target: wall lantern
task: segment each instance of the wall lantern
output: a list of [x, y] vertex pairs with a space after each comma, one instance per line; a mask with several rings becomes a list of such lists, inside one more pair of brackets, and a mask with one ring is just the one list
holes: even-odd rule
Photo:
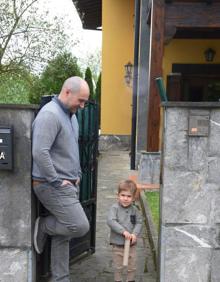
[[215, 54], [216, 54], [215, 50], [211, 49], [213, 48], [208, 48], [207, 51], [206, 49], [204, 53], [206, 61], [208, 62], [212, 62], [214, 59]]
[[130, 61], [129, 63], [128, 61], [128, 63], [124, 65], [125, 69], [125, 75], [124, 77], [126, 85], [130, 87], [132, 86], [133, 72], [133, 66]]

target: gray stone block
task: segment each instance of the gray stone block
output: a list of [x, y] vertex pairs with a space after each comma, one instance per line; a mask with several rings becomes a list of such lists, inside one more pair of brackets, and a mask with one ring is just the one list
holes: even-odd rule
[[[220, 199], [219, 197], [214, 199], [213, 198], [214, 204], [214, 223], [220, 224]], [[220, 193], [220, 191], [217, 192]]]
[[201, 170], [206, 171], [207, 169], [207, 165], [208, 145], [208, 138], [206, 137], [194, 137], [190, 136], [188, 140], [188, 170], [200, 172]]
[[210, 281], [210, 270], [211, 250], [203, 248], [184, 248], [178, 247], [180, 248], [166, 248], [165, 263], [164, 267], [165, 269], [164, 273], [161, 277], [160, 281], [163, 282], [206, 282]]
[[99, 149], [100, 151], [117, 150], [129, 150], [130, 148], [130, 136], [126, 135], [100, 135], [99, 138]]
[[164, 156], [164, 165], [170, 167], [186, 169], [188, 164], [188, 138], [187, 134], [188, 124], [187, 113], [182, 108], [180, 111], [176, 111], [174, 107], [174, 109], [170, 109], [170, 111], [166, 112], [165, 124], [166, 128], [164, 135], [164, 152], [167, 152]]
[[213, 282], [219, 282], [220, 280], [220, 266], [219, 268], [220, 264], [220, 249], [215, 249], [217, 250], [214, 250], [212, 255], [211, 262], [211, 277], [210, 281]]
[[209, 145], [209, 156], [220, 156], [219, 140], [220, 136], [220, 110], [218, 109], [211, 111], [210, 116], [210, 128]]
[[142, 152], [141, 155], [140, 163], [138, 173], [138, 181], [141, 183], [160, 183], [160, 162], [161, 156], [160, 152], [156, 153], [146, 152]]
[[30, 275], [31, 265], [31, 261], [30, 250], [12, 249], [3, 249], [5, 250], [0, 250], [0, 281], [3, 282], [21, 282], [32, 281], [32, 276], [31, 278], [30, 276], [28, 280], [28, 275]]
[[0, 171], [0, 177], [1, 179], [0, 186], [0, 246], [14, 246], [31, 247], [31, 126], [34, 116], [33, 111], [24, 110], [18, 109], [20, 110], [1, 110], [0, 115], [1, 124], [12, 124], [14, 129], [14, 167], [13, 171]]
[[164, 227], [164, 231], [163, 233], [165, 241], [166, 248], [205, 248], [209, 249], [213, 248], [216, 244], [216, 230], [214, 227], [198, 225], [194, 225], [188, 224], [190, 225], [179, 225]]
[[204, 224], [208, 222], [210, 215], [212, 199], [214, 193], [210, 187], [211, 185], [204, 183], [203, 175], [201, 172], [200, 174], [193, 172], [187, 171], [183, 171], [173, 170], [167, 169], [164, 173], [164, 183], [162, 189], [163, 204], [162, 207], [162, 222], [167, 223], [195, 223]]
[[13, 150], [14, 158], [14, 167], [12, 171], [0, 170], [0, 257], [0, 282], [23, 282], [30, 281], [34, 282], [36, 278], [36, 261], [35, 254], [32, 250], [32, 237], [33, 223], [32, 219], [34, 206], [31, 184], [31, 168], [32, 164], [31, 147], [31, 127], [35, 114], [36, 107], [29, 105], [0, 105], [0, 126], [7, 126], [12, 125], [14, 130]]
[[219, 171], [220, 165], [220, 158], [215, 156], [207, 158], [208, 172], [207, 178], [207, 182], [214, 183], [218, 185], [220, 185], [220, 175]]

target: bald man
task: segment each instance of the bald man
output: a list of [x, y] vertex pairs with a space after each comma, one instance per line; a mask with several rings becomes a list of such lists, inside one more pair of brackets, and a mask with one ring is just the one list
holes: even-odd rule
[[35, 224], [34, 237], [34, 245], [35, 249], [38, 254], [42, 253], [48, 234], [52, 238], [51, 253], [51, 268], [53, 281], [69, 282], [69, 240], [72, 238], [80, 237], [86, 234], [89, 230], [89, 223], [82, 207], [78, 199], [78, 191], [81, 175], [78, 141], [78, 123], [75, 114], [78, 108], [83, 108], [89, 97], [89, 88], [86, 82], [79, 77], [70, 77], [64, 83], [59, 95], [55, 97], [41, 109], [33, 123], [33, 144], [32, 148], [33, 160], [33, 168], [32, 172], [33, 184], [33, 188], [36, 195], [45, 208], [50, 211], [51, 215], [44, 217], [38, 217]]

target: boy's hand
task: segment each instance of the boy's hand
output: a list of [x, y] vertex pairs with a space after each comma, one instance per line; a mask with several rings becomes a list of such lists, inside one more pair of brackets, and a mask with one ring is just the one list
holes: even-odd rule
[[123, 235], [125, 238], [126, 239], [131, 239], [131, 235], [128, 231], [124, 231], [123, 234]]
[[136, 242], [137, 240], [137, 236], [135, 234], [131, 234], [131, 244], [137, 243]]

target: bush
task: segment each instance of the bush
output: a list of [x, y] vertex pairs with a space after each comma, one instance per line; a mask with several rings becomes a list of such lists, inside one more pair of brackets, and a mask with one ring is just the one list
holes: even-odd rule
[[29, 94], [32, 83], [32, 79], [31, 76], [27, 73], [22, 73], [18, 74], [1, 74], [0, 77], [0, 103], [15, 104], [28, 104], [29, 102]]
[[87, 81], [90, 91], [90, 100], [95, 100], [93, 85], [93, 81], [91, 69], [88, 67], [87, 68], [85, 72], [85, 80]]
[[101, 106], [101, 73], [100, 73], [98, 78], [96, 86], [95, 95], [97, 103]]
[[71, 53], [64, 53], [59, 55], [54, 59], [50, 61], [40, 77], [41, 78], [35, 79], [33, 88], [29, 98], [31, 103], [39, 103], [43, 95], [49, 95], [56, 94], [60, 93], [63, 84], [66, 79], [72, 76], [76, 76], [83, 77], [79, 67], [77, 63], [77, 59], [70, 54]]

